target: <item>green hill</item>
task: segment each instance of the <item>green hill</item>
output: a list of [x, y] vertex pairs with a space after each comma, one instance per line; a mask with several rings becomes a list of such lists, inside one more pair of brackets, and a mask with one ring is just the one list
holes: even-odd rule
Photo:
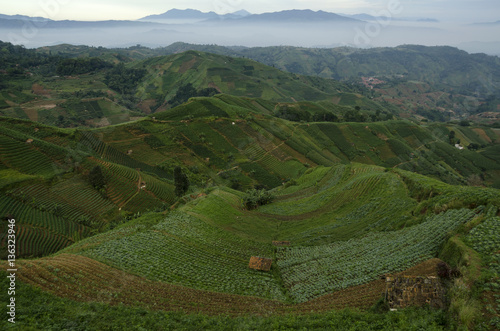
[[[404, 121], [384, 121], [372, 123], [294, 122], [275, 117], [278, 107], [283, 108], [286, 103], [277, 103], [260, 99], [235, 97], [221, 94], [210, 98], [193, 98], [187, 103], [138, 122], [92, 130], [59, 129], [27, 121], [4, 118], [0, 121], [2, 128], [0, 154], [3, 199], [2, 214], [22, 213], [23, 234], [20, 238], [19, 254], [24, 257], [50, 254], [91, 234], [109, 229], [129, 218], [149, 210], [164, 210], [176, 202], [174, 191], [174, 168], [180, 166], [189, 177], [192, 188], [184, 201], [191, 199], [189, 195], [216, 185], [224, 185], [243, 192], [254, 187], [275, 188], [289, 185], [311, 168], [356, 162], [388, 168], [408, 170], [437, 178], [452, 184], [498, 185], [499, 161], [495, 153], [499, 135], [498, 130], [487, 128], [449, 127], [438, 125], [423, 127]], [[342, 111], [322, 108], [320, 103], [292, 103], [296, 114], [308, 114], [309, 108], [322, 109], [326, 114], [342, 116]], [[92, 187], [87, 176], [95, 166], [99, 166], [108, 184], [100, 191]], [[31, 237], [40, 231], [45, 231], [46, 241], [31, 244]], [[299, 208], [314, 211], [316, 205], [310, 201]], [[459, 138], [462, 146], [475, 147], [461, 150], [452, 145]]]
[[[323, 101], [327, 108], [343, 108], [345, 112], [356, 109], [353, 120], [371, 120], [370, 116], [379, 113], [391, 114], [396, 112], [395, 107], [383, 106], [361, 95], [365, 89], [360, 86], [346, 85], [333, 80], [309, 76], [300, 76], [282, 71], [251, 60], [193, 51], [167, 56], [152, 57], [141, 61], [132, 59], [120, 53], [116, 54], [109, 50], [63, 45], [51, 49], [47, 52], [28, 50], [19, 50], [6, 42], [0, 45], [7, 55], [0, 69], [7, 69], [0, 75], [2, 91], [0, 95], [0, 115], [26, 119], [61, 127], [73, 127], [77, 126], [100, 127], [127, 122], [150, 113], [162, 111], [184, 103], [191, 97], [210, 96], [220, 93], [289, 103]], [[310, 120], [311, 116], [299, 119]], [[360, 109], [363, 115], [357, 117]]]
[[[41, 329], [182, 329], [320, 329], [418, 329], [441, 330], [498, 328], [499, 258], [500, 159], [499, 155], [500, 129], [467, 124], [415, 122], [395, 118], [394, 110], [358, 93], [366, 90], [332, 80], [286, 73], [250, 60], [192, 51], [168, 56], [153, 57], [135, 61], [95, 48], [60, 46], [61, 52], [74, 52], [70, 59], [40, 54], [29, 63], [31, 51], [7, 46], [1, 55], [5, 60], [0, 105], [0, 226], [1, 268], [16, 262], [17, 327]], [[442, 285], [442, 304], [403, 309], [383, 296], [387, 279], [424, 277]], [[270, 269], [256, 270], [253, 258], [266, 258]], [[12, 232], [16, 234], [15, 262], [8, 252]], [[105, 64], [100, 58], [77, 57], [78, 52], [111, 57]], [[3, 290], [0, 301], [6, 305], [12, 299]], [[10, 324], [3, 319], [0, 324], [6, 330]], [[13, 63], [21, 59], [19, 71]]]
[[[149, 213], [109, 231], [78, 242], [50, 257], [36, 260], [20, 260], [18, 277], [23, 281], [62, 297], [85, 302], [102, 302], [110, 305], [137, 306], [147, 309], [216, 315], [227, 313], [234, 315], [259, 314], [278, 316], [285, 314], [324, 313], [334, 309], [349, 307], [366, 310], [378, 301], [385, 285], [380, 275], [395, 275], [405, 270], [411, 275], [436, 275], [437, 255], [445, 257], [447, 253], [442, 247], [448, 241], [448, 234], [481, 224], [497, 222], [497, 209], [500, 204], [498, 190], [453, 186], [408, 172], [358, 164], [312, 168], [291, 183], [273, 191], [277, 201], [252, 211], [245, 210], [241, 201], [243, 193], [223, 187], [213, 187], [204, 194], [169, 213]], [[273, 258], [271, 273], [248, 269], [250, 256]], [[289, 247], [274, 247], [272, 240], [291, 242]], [[441, 328], [454, 327], [451, 319], [440, 322]], [[482, 249], [498, 249], [498, 242], [495, 238], [490, 245]], [[481, 225], [471, 238], [478, 243]], [[407, 316], [412, 322], [419, 317]], [[51, 306], [55, 307], [58, 301], [53, 299]], [[460, 258], [460, 253], [456, 252], [452, 256]]]
[[270, 101], [282, 101], [286, 102], [330, 100], [334, 98], [343, 99], [343, 104], [353, 106], [358, 104], [380, 110], [382, 107], [355, 93], [359, 90], [332, 80], [328, 80], [307, 76], [299, 76], [281, 71], [250, 60], [217, 55], [195, 51], [189, 51], [184, 53], [163, 57], [156, 57], [137, 63], [136, 67], [147, 68], [148, 74], [138, 88], [138, 97], [145, 102], [163, 106], [169, 106], [181, 103], [191, 96], [197, 96], [186, 92], [186, 96], [180, 102], [175, 99], [182, 87], [190, 84], [195, 90], [212, 89], [214, 93], [222, 93], [236, 96], [260, 98]]
[[[279, 69], [301, 75], [309, 75], [333, 79], [345, 82], [363, 83], [362, 77], [378, 79], [383, 84], [373, 85], [373, 90], [366, 96], [373, 97], [380, 103], [395, 105], [408, 117], [408, 113], [429, 119], [443, 121], [468, 117], [477, 121], [485, 121], [483, 117], [487, 117], [487, 123], [492, 123], [498, 120], [498, 116], [491, 116], [490, 112], [498, 113], [498, 95], [497, 90], [499, 61], [498, 57], [481, 54], [469, 54], [456, 48], [444, 46], [432, 47], [413, 45], [405, 45], [389, 48], [358, 49], [345, 47], [335, 48], [305, 48], [284, 46], [244, 48], [176, 43], [156, 51], [160, 54], [192, 50], [249, 58]], [[485, 112], [484, 116], [476, 116]]]

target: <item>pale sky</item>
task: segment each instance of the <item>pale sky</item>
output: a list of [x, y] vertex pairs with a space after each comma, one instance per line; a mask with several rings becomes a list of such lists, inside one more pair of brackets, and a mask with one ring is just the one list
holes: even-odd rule
[[205, 12], [212, 11], [223, 14], [245, 9], [252, 13], [258, 13], [278, 11], [292, 9], [303, 9], [322, 10], [337, 13], [351, 14], [364, 13], [373, 15], [380, 14], [387, 14], [387, 10], [394, 8], [398, 9], [394, 16], [435, 18], [444, 21], [461, 21], [465, 23], [480, 22], [490, 22], [500, 20], [500, 0], [329, 0], [197, 0], [79, 0], [0, 0], [0, 14], [12, 15], [16, 14], [45, 17], [55, 20], [106, 20], [110, 19], [119, 20], [134, 20], [149, 15], [162, 13], [174, 8], [181, 9], [191, 8], [200, 10]]

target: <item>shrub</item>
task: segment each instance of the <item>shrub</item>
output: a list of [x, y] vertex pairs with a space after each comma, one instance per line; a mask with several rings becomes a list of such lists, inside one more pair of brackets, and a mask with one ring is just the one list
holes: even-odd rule
[[439, 262], [437, 265], [437, 273], [440, 278], [449, 279], [452, 271], [450, 267], [447, 263], [443, 262]]
[[174, 175], [175, 193], [178, 197], [182, 196], [186, 193], [188, 189], [190, 184], [187, 176], [182, 170], [179, 166], [174, 169]]
[[270, 192], [263, 189], [260, 190], [254, 189], [247, 191], [245, 196], [243, 198], [243, 203], [245, 207], [249, 210], [251, 210], [263, 205], [265, 205], [270, 203], [274, 200], [274, 196]]
[[106, 184], [106, 181], [101, 169], [100, 166], [95, 166], [90, 172], [88, 176], [88, 179], [91, 185], [98, 190], [102, 189]]

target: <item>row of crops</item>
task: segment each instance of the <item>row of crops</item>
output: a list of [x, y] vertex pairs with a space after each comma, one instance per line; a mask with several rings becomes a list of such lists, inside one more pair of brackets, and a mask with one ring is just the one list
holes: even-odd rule
[[474, 248], [477, 252], [481, 253], [482, 267], [482, 274], [487, 274], [489, 277], [478, 285], [483, 292], [483, 300], [485, 306], [486, 316], [490, 319], [489, 323], [494, 330], [500, 329], [500, 234], [500, 217], [498, 216], [498, 209], [495, 205], [490, 205], [485, 208], [484, 214], [484, 218], [480, 224], [473, 228], [465, 238], [466, 243]]
[[500, 217], [496, 217], [497, 208], [493, 206], [488, 206], [485, 211], [485, 218], [482, 223], [477, 226], [471, 230], [467, 238], [468, 241], [475, 250], [481, 253], [488, 254], [500, 251]]
[[58, 172], [58, 168], [54, 164], [47, 156], [25, 142], [21, 142], [5, 136], [0, 135], [0, 160], [5, 164], [14, 169], [27, 174], [33, 174], [45, 176], [51, 176]]
[[[174, 188], [173, 185], [166, 183], [152, 176], [145, 174], [140, 175], [138, 171], [127, 167], [97, 159], [95, 159], [96, 164], [102, 165], [103, 172], [107, 178], [107, 195], [117, 206], [124, 207], [126, 203], [126, 209], [135, 212], [143, 210], [152, 210], [163, 205], [165, 203], [172, 204], [175, 200]], [[142, 183], [145, 183], [145, 187], [141, 189]], [[141, 178], [141, 183], [138, 182]]]
[[[248, 268], [248, 262], [251, 255], [260, 253], [269, 254], [270, 247], [247, 240], [241, 239], [227, 232], [209, 225], [194, 217], [179, 213], [172, 213], [156, 225], [147, 230], [139, 231], [129, 235], [106, 241], [94, 248], [82, 253], [88, 256], [134, 273], [142, 275], [148, 278], [189, 287], [220, 292], [263, 297], [280, 300], [284, 299], [279, 283], [273, 278], [272, 274], [259, 272]], [[111, 232], [120, 232], [120, 228]]]
[[75, 177], [62, 182], [51, 187], [41, 184], [36, 184], [20, 187], [9, 192], [9, 195], [24, 203], [29, 204], [42, 211], [46, 211], [70, 220], [78, 220], [84, 218], [92, 218], [97, 219], [114, 207], [109, 200], [104, 199], [97, 191], [93, 189], [79, 177]]
[[[88, 229], [71, 221], [55, 215], [53, 213], [41, 211], [11, 198], [5, 196], [0, 198], [0, 216], [8, 215], [16, 220], [16, 257], [22, 257], [39, 256], [53, 253], [69, 245], [79, 238], [88, 235]], [[0, 233], [0, 243], [2, 247], [6, 245], [6, 237], [7, 231], [3, 228], [8, 225], [5, 222], [1, 224], [2, 230]]]
[[425, 222], [399, 231], [371, 233], [361, 238], [331, 244], [309, 247], [298, 247], [278, 248], [277, 257], [277, 264], [280, 268], [284, 283], [290, 296], [297, 302], [304, 302], [325, 294], [352, 286], [363, 284], [376, 279], [383, 275], [404, 270], [420, 262], [434, 257], [447, 234], [473, 218], [476, 214], [474, 210], [466, 209], [459, 209], [446, 212], [428, 217]]
[[84, 145], [90, 148], [103, 158], [115, 163], [120, 164], [133, 169], [139, 168], [143, 171], [149, 172], [157, 175], [163, 178], [169, 178], [169, 175], [162, 170], [158, 168], [134, 159], [130, 156], [126, 155], [109, 145], [104, 143], [95, 136], [92, 132], [88, 131], [82, 131], [82, 137], [80, 142]]

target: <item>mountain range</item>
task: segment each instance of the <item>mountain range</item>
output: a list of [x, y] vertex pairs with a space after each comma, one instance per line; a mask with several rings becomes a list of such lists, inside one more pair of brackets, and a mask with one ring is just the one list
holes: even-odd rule
[[[127, 47], [138, 44], [146, 45], [150, 47], [162, 47], [180, 41], [197, 44], [215, 44], [228, 46], [241, 45], [249, 47], [260, 46], [286, 45], [308, 47], [329, 47], [347, 45], [363, 48], [382, 46], [395, 46], [403, 44], [440, 45], [444, 44], [457, 46], [466, 43], [474, 42], [480, 39], [484, 42], [496, 42], [496, 35], [491, 30], [495, 24], [469, 25], [467, 34], [456, 33], [456, 27], [451, 28], [447, 25], [432, 18], [418, 18], [394, 16], [389, 18], [374, 14], [364, 14], [348, 15], [323, 11], [301, 10], [293, 10], [256, 14], [243, 10], [225, 14], [188, 9], [184, 10], [173, 9], [164, 13], [126, 21], [109, 20], [96, 22], [84, 22], [69, 20], [60, 21], [16, 15], [12, 16], [4, 15], [0, 16], [0, 39], [33, 48], [64, 43], [93, 45], [107, 47]], [[487, 47], [480, 46], [472, 49], [493, 55], [500, 54], [500, 50], [494, 43]], [[377, 34], [370, 33], [369, 28], [376, 28]]]

